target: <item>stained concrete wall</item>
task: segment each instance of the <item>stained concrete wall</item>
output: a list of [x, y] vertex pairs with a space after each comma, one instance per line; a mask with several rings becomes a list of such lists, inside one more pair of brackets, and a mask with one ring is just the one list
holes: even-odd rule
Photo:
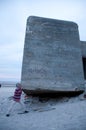
[[74, 90], [78, 87], [82, 89], [83, 84], [84, 80], [83, 74], [82, 63], [82, 57], [80, 45], [81, 45], [79, 38], [79, 36], [78, 27], [76, 23], [67, 21], [64, 21], [52, 19], [30, 16], [27, 20], [26, 33], [25, 37], [24, 54], [23, 59], [22, 72], [21, 81], [24, 87], [25, 88], [31, 90], [42, 89], [47, 90], [45, 89], [52, 90]]
[[81, 41], [81, 49], [82, 57], [85, 57], [86, 59], [86, 41]]

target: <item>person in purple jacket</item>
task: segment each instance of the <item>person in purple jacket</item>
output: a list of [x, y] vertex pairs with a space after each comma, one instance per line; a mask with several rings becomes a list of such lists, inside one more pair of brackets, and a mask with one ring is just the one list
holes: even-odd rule
[[28, 113], [28, 111], [26, 111], [25, 105], [22, 103], [21, 102], [22, 89], [22, 85], [19, 83], [17, 83], [16, 86], [16, 88], [14, 92], [13, 101], [10, 107], [9, 108], [7, 113], [6, 116], [10, 116], [10, 114], [15, 104], [18, 103], [20, 104], [24, 111], [24, 113]]

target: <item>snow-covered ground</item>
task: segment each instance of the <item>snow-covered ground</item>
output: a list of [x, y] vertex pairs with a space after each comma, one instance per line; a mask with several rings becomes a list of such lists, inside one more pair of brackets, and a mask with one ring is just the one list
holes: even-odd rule
[[[37, 99], [39, 98], [29, 98], [29, 101], [25, 104], [27, 108], [29, 111], [29, 113], [25, 114], [18, 114], [21, 110], [20, 106], [16, 105], [11, 114], [9, 117], [6, 117], [7, 110], [10, 105], [11, 101], [12, 103], [11, 97], [13, 94], [15, 88], [9, 87], [4, 87], [0, 88], [0, 130], [86, 130], [86, 99], [83, 99], [82, 96], [72, 98], [68, 99], [68, 98], [52, 100], [41, 102]], [[22, 101], [24, 101], [24, 94], [22, 97]]]

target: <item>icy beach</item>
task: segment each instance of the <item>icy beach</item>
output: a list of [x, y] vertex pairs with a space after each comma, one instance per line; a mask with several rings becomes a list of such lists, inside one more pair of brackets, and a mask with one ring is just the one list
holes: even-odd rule
[[[86, 130], [86, 99], [83, 99], [81, 95], [77, 97], [60, 99], [53, 100], [53, 99], [47, 101], [41, 102], [37, 99], [39, 98], [30, 98], [25, 104], [29, 112], [30, 113], [24, 114], [18, 114], [21, 110], [20, 106], [18, 106], [16, 105], [11, 114], [10, 117], [6, 117], [6, 113], [9, 106], [12, 101], [11, 96], [12, 98], [15, 87], [1, 87], [0, 90], [0, 130]], [[24, 103], [24, 93], [22, 96], [22, 100]]]

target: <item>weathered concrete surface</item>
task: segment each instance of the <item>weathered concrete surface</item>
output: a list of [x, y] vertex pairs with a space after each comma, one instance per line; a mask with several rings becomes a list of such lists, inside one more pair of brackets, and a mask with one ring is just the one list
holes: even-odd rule
[[82, 60], [81, 47], [80, 49], [81, 44], [79, 38], [78, 27], [76, 23], [71, 22], [67, 21], [63, 21], [51, 19], [30, 16], [27, 21], [26, 33], [25, 40], [24, 53], [22, 69], [22, 74], [21, 81], [25, 89], [34, 90], [38, 89], [57, 90], [75, 90], [75, 88], [77, 88], [82, 89], [84, 81], [83, 70], [82, 64]]
[[82, 57], [86, 57], [86, 41], [81, 41], [81, 47]]

